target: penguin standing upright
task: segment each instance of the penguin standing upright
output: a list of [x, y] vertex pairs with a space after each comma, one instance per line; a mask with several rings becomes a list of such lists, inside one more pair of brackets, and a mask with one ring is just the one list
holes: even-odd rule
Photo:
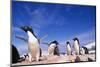
[[40, 53], [39, 41], [35, 35], [31, 27], [27, 26], [21, 26], [23, 27], [19, 27], [26, 32], [28, 36], [28, 47], [29, 57], [29, 61], [32, 62], [33, 60], [38, 61], [39, 61]]
[[48, 51], [49, 55], [59, 55], [57, 56], [61, 55], [59, 53], [58, 43], [59, 44], [56, 40], [52, 42], [51, 41], [49, 48], [48, 46]]
[[80, 50], [80, 54], [83, 55], [85, 54], [85, 51], [83, 47], [81, 47]]
[[71, 55], [71, 47], [70, 42], [66, 42], [67, 46], [66, 44], [67, 51], [67, 55]]
[[74, 40], [74, 45], [73, 45], [76, 56], [77, 55], [81, 54], [80, 53], [80, 46], [79, 39], [77, 38], [72, 39]]
[[87, 48], [83, 46], [82, 47], [84, 50], [84, 54], [89, 54], [89, 52]]

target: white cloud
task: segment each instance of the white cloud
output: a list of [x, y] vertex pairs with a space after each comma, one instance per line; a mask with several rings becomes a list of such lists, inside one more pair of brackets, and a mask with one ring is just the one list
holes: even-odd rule
[[85, 47], [89, 48], [89, 49], [96, 45], [95, 42], [91, 42], [91, 43], [86, 44]]

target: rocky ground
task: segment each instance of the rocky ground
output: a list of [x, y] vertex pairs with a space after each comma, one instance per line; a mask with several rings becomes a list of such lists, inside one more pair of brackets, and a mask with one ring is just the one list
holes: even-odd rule
[[[73, 55], [75, 56], [71, 55], [65, 55], [55, 56], [57, 55], [49, 56], [43, 56], [41, 57], [41, 61], [36, 62], [36, 61], [31, 62], [31, 63], [26, 60], [19, 63], [13, 64], [12, 65], [12, 66], [23, 65], [32, 65], [36, 64], [34, 65], [39, 64], [45, 64], [58, 63], [63, 63], [72, 62], [76, 62], [89, 61], [95, 61], [95, 54], [86, 54], [84, 55]], [[88, 58], [92, 59], [93, 60], [89, 60]]]

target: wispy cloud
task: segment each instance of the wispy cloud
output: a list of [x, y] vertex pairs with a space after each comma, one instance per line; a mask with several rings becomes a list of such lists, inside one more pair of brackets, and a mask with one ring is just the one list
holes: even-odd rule
[[[59, 7], [54, 7], [56, 8], [50, 11], [52, 12], [48, 12], [46, 8], [44, 7], [45, 8], [41, 7], [37, 7], [36, 9], [32, 10], [26, 5], [24, 5], [26, 12], [27, 10], [27, 14], [29, 14], [30, 18], [29, 22], [30, 26], [32, 26], [36, 28], [40, 28], [38, 29], [43, 28], [51, 24], [53, 24], [57, 26], [61, 26], [64, 24], [62, 22], [66, 21], [65, 20], [63, 17], [59, 19], [59, 17], [54, 15], [57, 15], [60, 9], [57, 8]], [[53, 20], [54, 22], [55, 23], [52, 22]], [[66, 19], [67, 19], [67, 18], [66, 17]]]
[[96, 44], [95, 42], [92, 42], [85, 45], [85, 47], [87, 47], [89, 49], [93, 47], [94, 46], [95, 48]]
[[81, 33], [78, 35], [75, 36], [78, 37], [80, 40], [81, 44], [83, 44], [83, 45], [90, 42], [94, 42], [95, 40], [95, 36], [96, 36], [95, 32], [95, 28], [92, 28], [92, 29], [83, 33]]

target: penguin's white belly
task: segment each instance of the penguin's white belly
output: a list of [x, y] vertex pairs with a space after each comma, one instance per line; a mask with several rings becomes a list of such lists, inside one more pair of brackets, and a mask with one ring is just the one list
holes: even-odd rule
[[36, 55], [39, 54], [39, 46], [37, 42], [33, 43], [30, 43], [30, 41], [28, 47], [29, 45], [29, 51], [31, 54], [32, 58], [36, 58]]
[[50, 45], [48, 49], [49, 55], [53, 55], [54, 53], [55, 45]]
[[53, 55], [54, 51], [54, 47], [49, 47], [48, 50], [49, 54], [52, 55]]
[[79, 54], [79, 45], [77, 44], [75, 44], [74, 47], [75, 52], [78, 54]]
[[80, 52], [82, 55], [85, 54], [85, 51], [82, 47]]
[[71, 53], [71, 49], [68, 45], [67, 47], [67, 54], [70, 55]]
[[40, 51], [39, 43], [37, 38], [29, 31], [27, 32], [29, 37], [28, 41], [28, 45], [29, 55], [30, 53], [29, 61], [32, 61], [34, 59], [37, 61], [39, 61]]

